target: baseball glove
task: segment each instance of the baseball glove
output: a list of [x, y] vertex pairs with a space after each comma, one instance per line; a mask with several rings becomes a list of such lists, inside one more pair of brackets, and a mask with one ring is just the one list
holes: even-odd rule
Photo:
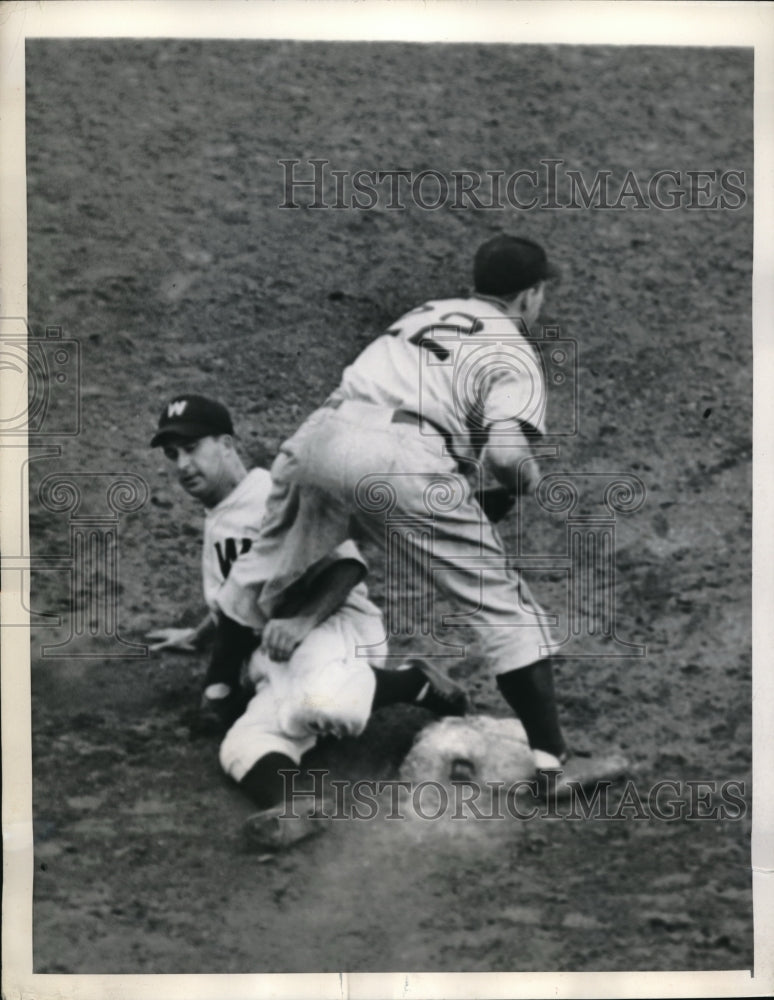
[[496, 523], [504, 519], [513, 508], [516, 500], [516, 494], [502, 486], [492, 486], [473, 491], [475, 498], [490, 521]]

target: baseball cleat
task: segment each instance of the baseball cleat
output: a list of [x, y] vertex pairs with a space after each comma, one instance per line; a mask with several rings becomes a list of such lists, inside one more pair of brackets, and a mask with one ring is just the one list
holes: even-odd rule
[[463, 686], [453, 680], [424, 660], [416, 658], [412, 658], [406, 662], [421, 672], [425, 679], [425, 683], [415, 699], [414, 703], [440, 716], [464, 716], [470, 708], [468, 696]]
[[298, 807], [297, 811], [291, 807], [280, 805], [250, 815], [245, 821], [243, 827], [244, 840], [248, 851], [256, 852], [275, 851], [283, 851], [306, 839], [320, 834], [327, 828], [323, 822], [326, 817], [318, 811], [318, 806]]
[[626, 758], [619, 754], [597, 755], [575, 753], [566, 755], [558, 768], [542, 767], [538, 773], [539, 785], [545, 793], [552, 787], [556, 790], [552, 794], [559, 798], [571, 796], [578, 787], [586, 789], [591, 788], [604, 781], [610, 782], [625, 776], [630, 768]]

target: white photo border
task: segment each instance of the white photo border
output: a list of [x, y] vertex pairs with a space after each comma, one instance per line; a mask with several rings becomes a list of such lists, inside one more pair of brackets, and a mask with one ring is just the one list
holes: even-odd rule
[[[0, 299], [3, 315], [26, 317], [25, 42], [27, 38], [171, 37], [444, 42], [741, 46], [755, 49], [755, 200], [753, 301], [754, 367], [754, 795], [755, 807], [752, 848], [755, 931], [755, 973], [728, 972], [409, 974], [58, 976], [32, 973], [32, 841], [29, 646], [24, 628], [2, 629], [3, 871], [3, 993], [4, 997], [140, 998], [248, 997], [381, 998], [533, 997], [768, 996], [774, 987], [774, 809], [771, 776], [774, 771], [774, 744], [769, 737], [774, 681], [769, 662], [774, 642], [774, 616], [770, 613], [774, 496], [770, 436], [774, 404], [774, 346], [770, 332], [774, 308], [773, 232], [774, 160], [771, 123], [774, 110], [774, 3], [506, 2], [413, 2], [262, 0], [219, 2], [77, 2], [5, 3], [0, 6], [0, 102], [2, 137], [0, 167]], [[17, 490], [4, 493], [0, 537], [7, 539], [28, 518]], [[0, 612], [20, 601], [5, 577]], [[0, 441], [0, 481], [15, 464]]]

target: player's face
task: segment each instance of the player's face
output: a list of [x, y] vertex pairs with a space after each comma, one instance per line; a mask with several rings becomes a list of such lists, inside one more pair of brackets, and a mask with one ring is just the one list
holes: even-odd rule
[[184, 439], [173, 439], [164, 446], [164, 452], [167, 458], [175, 464], [178, 480], [183, 488], [191, 495], [198, 499], [208, 507], [213, 507], [231, 491], [232, 483], [229, 475], [228, 458], [231, 452], [230, 438], [208, 436], [196, 440]]

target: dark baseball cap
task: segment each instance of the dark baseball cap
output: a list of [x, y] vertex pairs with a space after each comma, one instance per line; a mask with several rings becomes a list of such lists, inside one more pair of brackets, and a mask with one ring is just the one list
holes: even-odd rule
[[543, 280], [559, 279], [560, 273], [556, 267], [550, 263], [544, 250], [538, 243], [528, 239], [504, 234], [500, 234], [481, 245], [475, 254], [473, 269], [475, 291], [496, 297], [513, 296]]
[[218, 402], [203, 396], [192, 394], [184, 394], [175, 397], [164, 407], [159, 420], [158, 429], [151, 442], [151, 447], [161, 446], [171, 439], [180, 438], [195, 440], [203, 437], [235, 433], [231, 418], [225, 406]]

